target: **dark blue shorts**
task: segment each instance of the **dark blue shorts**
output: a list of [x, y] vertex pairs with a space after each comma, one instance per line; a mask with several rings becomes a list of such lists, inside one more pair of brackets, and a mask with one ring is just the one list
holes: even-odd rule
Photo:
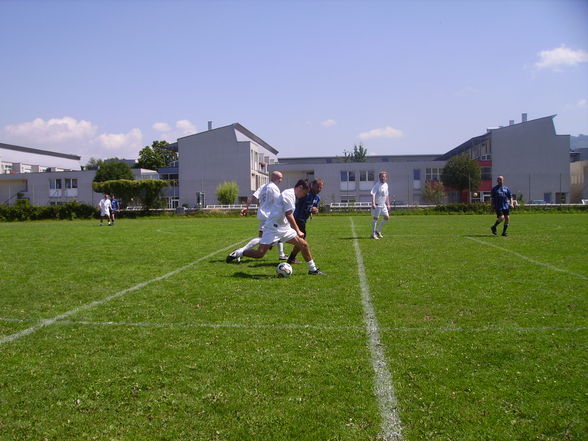
[[497, 217], [505, 216], [509, 216], [510, 212], [510, 209], [496, 209], [496, 213]]

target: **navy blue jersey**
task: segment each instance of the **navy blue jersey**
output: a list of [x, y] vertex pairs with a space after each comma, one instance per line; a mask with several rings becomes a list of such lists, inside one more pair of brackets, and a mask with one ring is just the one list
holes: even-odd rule
[[492, 188], [491, 194], [492, 200], [493, 205], [496, 210], [505, 210], [510, 209], [509, 202], [512, 197], [511, 191], [508, 187], [504, 186], [497, 185]]
[[119, 208], [117, 199], [112, 199], [111, 202], [111, 206], [112, 210], [117, 211], [118, 209]]
[[320, 200], [319, 195], [309, 192], [304, 198], [297, 199], [294, 213], [294, 217], [299, 220], [306, 222], [311, 214], [312, 207], [316, 207], [318, 208]]

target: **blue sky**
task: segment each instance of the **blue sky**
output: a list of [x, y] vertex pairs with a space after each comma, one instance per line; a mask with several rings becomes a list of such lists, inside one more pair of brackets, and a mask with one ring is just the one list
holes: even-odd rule
[[177, 137], [205, 130], [210, 119], [215, 127], [240, 122], [280, 151], [282, 157], [342, 155], [361, 141], [370, 154], [411, 154], [442, 153], [492, 127], [520, 121], [523, 111], [532, 119], [554, 114], [558, 134], [588, 134], [588, 0], [434, 1], [117, 1], [0, 0], [0, 142], [79, 154], [84, 157], [136, 157], [139, 149], [157, 139], [174, 141]]

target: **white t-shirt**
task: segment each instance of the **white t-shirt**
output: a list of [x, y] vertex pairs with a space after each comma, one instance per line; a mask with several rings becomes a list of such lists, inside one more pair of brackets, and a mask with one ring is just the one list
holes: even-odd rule
[[296, 202], [296, 198], [294, 188], [291, 188], [283, 191], [274, 204], [265, 225], [268, 225], [272, 228], [278, 228], [290, 227], [290, 225], [284, 214], [289, 211], [294, 211]]
[[375, 205], [380, 206], [385, 205], [388, 198], [388, 185], [386, 182], [382, 183], [383, 182], [378, 182], [372, 187], [371, 194], [375, 196]]
[[270, 181], [270, 182], [260, 187], [256, 191], [253, 195], [259, 201], [259, 205], [257, 213], [257, 218], [263, 221], [267, 220], [270, 214], [272, 208], [275, 203], [280, 195], [280, 191], [276, 184]]
[[106, 216], [110, 215], [111, 206], [111, 202], [110, 199], [101, 199], [99, 203], [99, 207], [101, 212], [101, 216]]

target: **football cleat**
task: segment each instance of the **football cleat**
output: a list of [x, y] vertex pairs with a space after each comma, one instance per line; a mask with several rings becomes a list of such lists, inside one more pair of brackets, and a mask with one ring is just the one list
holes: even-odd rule
[[377, 233], [372, 233], [372, 235], [370, 236], [372, 239], [376, 239], [376, 240], [380, 238], [378, 237]]
[[497, 234], [496, 230], [496, 226], [491, 226], [490, 228], [492, 232], [492, 234], [496, 235]]
[[301, 262], [296, 259], [292, 260], [288, 260], [287, 264], [288, 262], [290, 265], [297, 264], [301, 264]]
[[311, 275], [327, 275], [318, 268], [317, 269], [313, 271], [309, 270], [308, 274]]
[[281, 255], [280, 257], [279, 255], [279, 260], [288, 260], [288, 256], [286, 255]]
[[502, 235], [503, 236], [505, 237], [509, 235], [505, 232], [503, 232]]
[[376, 233], [378, 237], [378, 238], [382, 238], [384, 237], [381, 232], [376, 232]]

